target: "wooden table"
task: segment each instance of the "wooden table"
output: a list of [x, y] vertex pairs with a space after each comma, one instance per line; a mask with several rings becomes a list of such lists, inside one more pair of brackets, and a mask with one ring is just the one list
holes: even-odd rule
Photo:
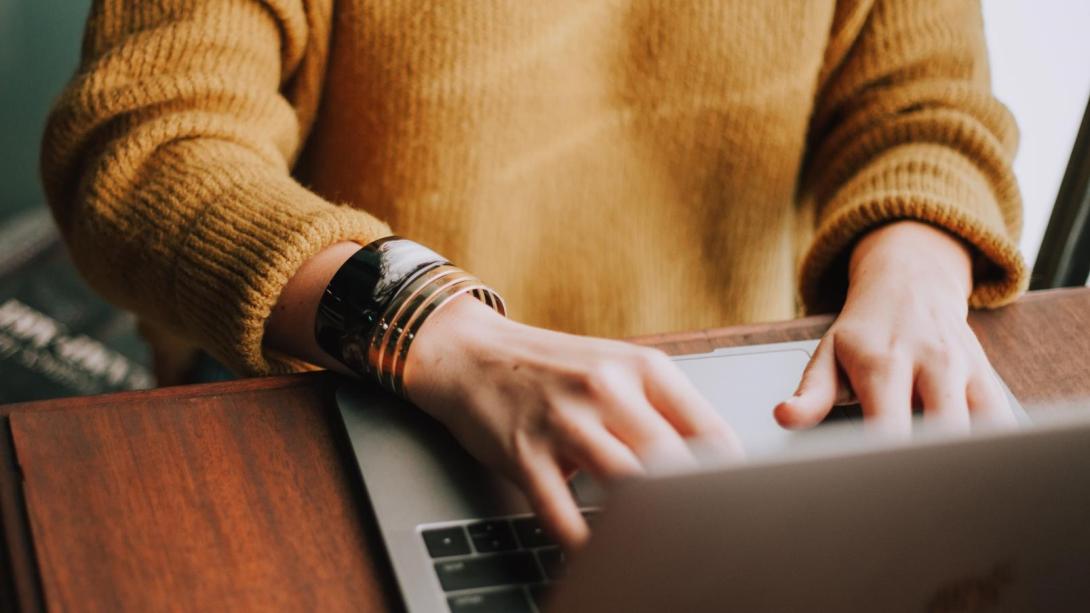
[[[380, 610], [401, 607], [332, 399], [336, 379], [320, 373], [3, 406], [0, 415], [6, 426], [0, 441], [0, 493], [4, 543], [0, 587], [5, 609], [38, 610], [46, 603], [56, 610]], [[1059, 403], [1090, 401], [1090, 288], [1035, 293], [1000, 311], [974, 313], [971, 321], [995, 365], [1015, 394], [1031, 411]], [[700, 352], [724, 346], [815, 338], [829, 325], [829, 317], [815, 317], [796, 321], [635, 339], [673, 353]]]

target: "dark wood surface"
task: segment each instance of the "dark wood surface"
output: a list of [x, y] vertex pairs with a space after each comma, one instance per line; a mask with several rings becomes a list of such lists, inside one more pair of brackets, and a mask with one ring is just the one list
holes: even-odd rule
[[[4, 527], [3, 607], [38, 610], [46, 603], [55, 610], [384, 610], [400, 606], [332, 401], [333, 376], [310, 374], [3, 406], [0, 415], [8, 427], [0, 442], [0, 516]], [[1020, 400], [1032, 410], [1057, 404], [1090, 401], [1090, 288], [1032, 294], [1001, 311], [973, 313], [972, 322], [995, 365]], [[827, 316], [794, 321], [633, 339], [675, 353], [701, 352], [717, 347], [818, 337], [831, 322]]]

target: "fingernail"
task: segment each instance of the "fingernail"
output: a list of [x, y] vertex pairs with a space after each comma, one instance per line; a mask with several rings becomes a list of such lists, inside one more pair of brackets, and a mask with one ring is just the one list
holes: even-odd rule
[[794, 421], [793, 416], [789, 411], [787, 412], [781, 410], [782, 407], [789, 406], [785, 402], [774, 409], [773, 416], [777, 423], [784, 427], [788, 427], [792, 425]]

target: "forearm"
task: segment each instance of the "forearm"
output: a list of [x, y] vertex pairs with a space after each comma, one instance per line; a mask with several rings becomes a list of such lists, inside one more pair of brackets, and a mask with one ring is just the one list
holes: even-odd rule
[[315, 318], [323, 292], [338, 270], [361, 246], [354, 242], [345, 241], [330, 245], [305, 262], [290, 279], [282, 291], [267, 321], [265, 333], [265, 345], [270, 348], [317, 365], [350, 375], [350, 370], [319, 347], [315, 337]]

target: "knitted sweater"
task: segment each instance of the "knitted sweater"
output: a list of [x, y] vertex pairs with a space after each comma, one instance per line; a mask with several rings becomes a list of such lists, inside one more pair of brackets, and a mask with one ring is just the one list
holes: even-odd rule
[[617, 337], [794, 317], [802, 304], [812, 310], [834, 309], [844, 297], [847, 255], [861, 234], [892, 219], [916, 219], [939, 226], [966, 240], [975, 254], [972, 306], [991, 307], [1012, 300], [1026, 285], [1026, 273], [1015, 242], [1020, 229], [1020, 197], [1009, 168], [1018, 136], [1008, 112], [991, 95], [979, 5], [960, 0], [568, 1], [243, 0], [127, 2], [96, 0], [88, 22], [81, 67], [52, 112], [43, 144], [43, 176], [50, 204], [78, 267], [100, 293], [148, 322], [193, 342], [241, 373], [270, 373], [300, 366], [263, 348], [263, 326], [284, 285], [301, 263], [326, 246], [345, 239], [364, 243], [393, 232], [427, 245], [483, 279], [506, 298], [512, 318], [570, 332]]

